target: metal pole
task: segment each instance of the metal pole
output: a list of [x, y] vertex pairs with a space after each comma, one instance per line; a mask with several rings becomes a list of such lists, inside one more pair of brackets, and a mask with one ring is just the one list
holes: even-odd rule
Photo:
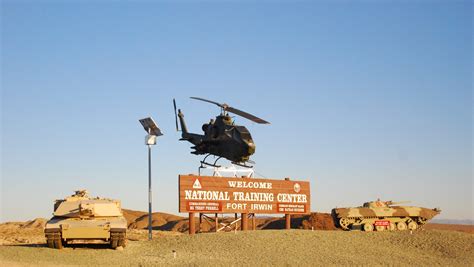
[[152, 240], [152, 198], [151, 179], [151, 145], [148, 145], [148, 183], [148, 191], [149, 209], [148, 228], [148, 239], [151, 240]]

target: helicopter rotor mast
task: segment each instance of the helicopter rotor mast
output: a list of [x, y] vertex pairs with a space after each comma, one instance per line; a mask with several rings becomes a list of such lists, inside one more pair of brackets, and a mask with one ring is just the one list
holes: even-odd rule
[[214, 104], [218, 106], [222, 109], [222, 113], [226, 112], [230, 112], [234, 114], [238, 115], [254, 122], [261, 124], [270, 124], [269, 122], [257, 117], [253, 115], [238, 109], [232, 107], [227, 104], [223, 103], [223, 104], [202, 98], [198, 97], [189, 97], [192, 99], [198, 100]]

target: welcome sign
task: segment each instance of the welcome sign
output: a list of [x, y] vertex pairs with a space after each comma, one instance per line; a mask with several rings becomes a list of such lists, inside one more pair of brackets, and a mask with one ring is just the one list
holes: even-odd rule
[[310, 186], [308, 181], [279, 180], [271, 179], [263, 179], [228, 177], [199, 176], [191, 175], [179, 175], [179, 212], [220, 213], [271, 213], [294, 214], [305, 214], [310, 213]]

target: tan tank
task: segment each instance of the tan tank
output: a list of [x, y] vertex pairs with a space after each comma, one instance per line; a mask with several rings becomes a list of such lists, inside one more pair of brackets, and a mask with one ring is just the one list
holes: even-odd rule
[[397, 204], [405, 203], [406, 201], [402, 202], [382, 201], [378, 200], [364, 203], [362, 207], [348, 208], [336, 208], [332, 210], [332, 215], [335, 221], [336, 225], [345, 230], [356, 229], [361, 229], [365, 231], [371, 231], [375, 230], [380, 231], [388, 230], [392, 231], [397, 230], [414, 230], [427, 223], [427, 222], [442, 211], [438, 209], [430, 209], [421, 207], [409, 206], [397, 206]]
[[126, 236], [127, 222], [122, 213], [120, 201], [116, 200], [100, 198], [90, 198], [86, 190], [78, 190], [71, 196], [64, 199], [56, 200], [54, 204], [54, 216], [47, 223], [44, 230], [48, 247], [60, 249], [70, 241], [79, 240], [102, 240], [110, 243], [111, 247], [115, 248], [119, 246], [125, 247], [126, 243]]

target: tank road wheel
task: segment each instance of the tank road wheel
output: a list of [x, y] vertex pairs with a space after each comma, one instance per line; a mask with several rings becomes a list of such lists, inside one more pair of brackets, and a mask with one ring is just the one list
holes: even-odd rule
[[428, 220], [422, 217], [419, 217], [418, 219], [418, 223], [419, 225], [423, 225], [426, 224], [427, 221]]
[[374, 230], [374, 226], [372, 224], [368, 223], [364, 223], [363, 226], [364, 231], [369, 232], [373, 231]]
[[351, 223], [349, 219], [347, 218], [343, 218], [345, 217], [339, 219], [339, 225], [340, 225], [342, 229], [347, 230], [349, 230], [350, 223]]
[[404, 222], [398, 222], [397, 225], [397, 230], [403, 231], [407, 229], [407, 224]]
[[390, 225], [388, 227], [389, 231], [395, 231], [397, 229], [395, 223], [391, 222], [390, 221]]
[[63, 248], [61, 234], [60, 232], [50, 232], [46, 234], [47, 244], [48, 247], [51, 248], [61, 249]]
[[118, 241], [118, 246], [120, 246], [124, 248], [125, 248], [126, 244], [126, 237], [125, 233], [120, 233]]
[[377, 232], [378, 231], [384, 231], [386, 227], [384, 226], [383, 226], [377, 225], [379, 226], [375, 226]]
[[118, 239], [114, 238], [110, 240], [111, 244], [110, 242], [111, 246], [111, 248], [114, 249], [118, 247]]
[[408, 223], [408, 229], [411, 230], [416, 230], [418, 226], [416, 222], [412, 221]]
[[110, 245], [112, 249], [114, 249], [118, 247], [119, 238], [118, 233], [110, 233], [111, 236], [110, 241]]
[[62, 249], [63, 247], [62, 241], [60, 237], [60, 235], [58, 239], [57, 237], [54, 241], [54, 245], [56, 249]]
[[50, 248], [55, 248], [54, 243], [54, 239], [52, 237], [48, 236], [47, 237], [47, 246]]
[[123, 231], [116, 231], [110, 232], [110, 245], [112, 249], [114, 249], [120, 246], [124, 248], [126, 245], [126, 232], [125, 230]]

